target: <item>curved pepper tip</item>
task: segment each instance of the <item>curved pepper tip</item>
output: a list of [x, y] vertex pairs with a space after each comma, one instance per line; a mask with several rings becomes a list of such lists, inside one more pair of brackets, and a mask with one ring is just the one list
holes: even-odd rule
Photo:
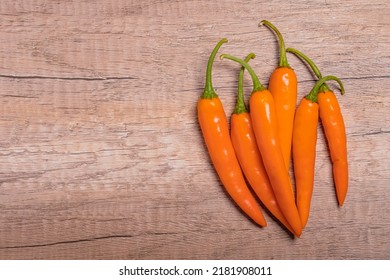
[[264, 228], [265, 227], [269, 226], [268, 225], [265, 219], [263, 218], [265, 217], [259, 217], [261, 218], [257, 218], [255, 221], [254, 219], [255, 223]]

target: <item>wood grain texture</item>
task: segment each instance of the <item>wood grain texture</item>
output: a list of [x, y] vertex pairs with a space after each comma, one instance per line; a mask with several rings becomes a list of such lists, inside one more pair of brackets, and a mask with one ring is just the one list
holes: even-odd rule
[[[0, 6], [0, 259], [389, 259], [390, 202], [390, 94], [390, 8], [386, 0], [360, 1], [206, 1], [202, 0], [174, 1], [155, 0], [143, 1], [115, 1], [3, 0]], [[208, 157], [196, 118], [196, 103], [204, 85], [206, 63], [211, 50], [220, 38], [227, 37], [230, 41], [220, 50], [242, 57], [253, 51], [258, 57], [251, 63], [265, 85], [277, 61], [277, 41], [268, 28], [256, 26], [261, 19], [268, 19], [282, 31], [287, 45], [302, 50], [314, 60], [324, 73], [340, 76], [344, 83], [347, 94], [339, 99], [347, 127], [350, 170], [350, 188], [344, 208], [338, 208], [333, 187], [330, 161], [323, 130], [319, 129], [315, 187], [311, 216], [301, 239], [294, 239], [266, 213], [269, 227], [261, 229], [247, 219], [225, 194]], [[232, 111], [235, 100], [238, 67], [227, 61], [216, 61], [213, 82], [228, 114]], [[298, 73], [300, 98], [314, 85], [314, 79], [306, 67], [295, 57], [289, 56], [290, 63]], [[246, 94], [251, 90], [250, 78], [245, 76]]]

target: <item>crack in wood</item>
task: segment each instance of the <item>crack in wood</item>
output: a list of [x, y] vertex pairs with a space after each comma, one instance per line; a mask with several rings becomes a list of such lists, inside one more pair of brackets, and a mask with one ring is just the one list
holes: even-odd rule
[[70, 77], [50, 76], [29, 75], [24, 76], [20, 75], [10, 75], [0, 74], [0, 78], [21, 79], [38, 79], [59, 80], [68, 80], [72, 81], [75, 80], [90, 81], [111, 80], [134, 80], [138, 79], [137, 77], [129, 76], [117, 76], [97, 77]]
[[29, 96], [17, 95], [13, 95], [9, 94], [11, 95], [4, 95], [1, 97], [5, 97], [18, 98], [33, 99], [37, 99], [40, 97], [33, 96]]
[[[146, 232], [142, 234], [128, 235], [111, 235], [89, 238], [72, 240], [47, 243], [39, 244], [26, 245], [12, 246], [8, 246], [0, 247], [0, 250], [15, 249], [35, 248], [53, 246], [67, 244], [71, 244], [87, 242], [92, 242], [100, 240], [110, 239], [123, 238], [132, 238], [141, 236], [145, 236], [152, 235], [157, 236], [168, 235], [183, 234], [187, 233], [190, 234], [194, 232], [199, 232], [199, 230], [195, 230], [187, 232]], [[206, 231], [209, 233], [219, 233], [217, 234], [223, 233], [232, 232], [233, 230], [224, 230], [220, 231]], [[251, 229], [240, 229], [238, 230], [234, 230], [240, 232], [251, 231]]]
[[63, 241], [54, 242], [50, 243], [36, 244], [29, 245], [11, 246], [0, 247], [0, 250], [12, 249], [31, 248], [43, 247], [59, 245], [86, 242], [92, 242], [98, 240], [108, 239], [119, 238], [131, 238], [135, 236], [133, 235], [113, 235], [111, 236], [104, 236], [91, 238]]
[[360, 133], [362, 134], [357, 133], [351, 134], [350, 135], [354, 137], [359, 136], [369, 136], [373, 135], [386, 134], [390, 133], [390, 131], [372, 131], [374, 132]]

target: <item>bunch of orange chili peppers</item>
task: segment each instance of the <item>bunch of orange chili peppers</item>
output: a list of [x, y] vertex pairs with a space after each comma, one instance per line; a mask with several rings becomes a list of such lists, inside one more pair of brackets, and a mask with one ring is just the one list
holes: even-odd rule
[[[343, 205], [348, 190], [348, 168], [346, 134], [343, 117], [336, 97], [325, 82], [333, 79], [340, 85], [341, 93], [345, 93], [341, 80], [333, 75], [323, 77], [317, 66], [303, 53], [295, 49], [285, 47], [284, 39], [278, 29], [270, 21], [262, 20], [259, 25], [265, 25], [275, 33], [279, 41], [280, 57], [278, 66], [270, 76], [268, 89], [261, 84], [255, 72], [249, 64], [249, 60], [255, 57], [254, 53], [248, 54], [244, 60], [228, 54], [222, 54], [220, 59], [228, 59], [241, 64], [238, 83], [238, 95], [236, 105], [231, 116], [230, 127], [222, 104], [212, 85], [212, 67], [217, 53], [227, 39], [220, 40], [211, 53], [207, 64], [205, 89], [197, 104], [199, 124], [213, 165], [225, 189], [238, 206], [256, 223], [264, 228], [267, 224], [257, 201], [257, 197], [269, 212], [295, 236], [300, 237], [308, 221], [314, 183], [317, 131], [318, 124], [320, 119], [325, 132], [333, 168], [333, 177], [339, 206]], [[298, 83], [296, 74], [289, 64], [287, 58], [286, 52], [293, 53], [308, 64], [318, 79], [311, 91], [297, 104]], [[243, 86], [244, 69], [248, 71], [253, 81], [253, 90], [249, 100], [249, 111], [244, 101]], [[295, 183], [295, 193], [289, 173], [292, 154]]]

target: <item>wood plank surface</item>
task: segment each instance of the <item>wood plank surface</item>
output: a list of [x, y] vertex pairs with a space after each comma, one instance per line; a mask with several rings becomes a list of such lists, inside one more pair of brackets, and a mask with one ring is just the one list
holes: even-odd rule
[[[92, 1], [28, 0], [3, 0], [0, 6], [0, 259], [390, 259], [390, 199], [390, 47], [390, 5], [386, 0], [361, 1], [215, 1], [193, 0], [181, 1], [147, 0], [143, 1], [105, 0]], [[196, 117], [196, 104], [204, 86], [207, 59], [214, 45], [224, 36], [230, 40], [220, 51], [243, 57], [251, 51], [258, 55], [251, 63], [266, 86], [271, 72], [277, 64], [278, 46], [274, 34], [264, 27], [257, 26], [261, 19], [268, 19], [280, 29], [288, 46], [300, 49], [313, 59], [325, 74], [332, 74], [341, 78], [347, 91], [343, 97], [334, 85], [343, 112], [347, 131], [350, 168], [350, 188], [344, 208], [337, 207], [332, 178], [329, 153], [321, 126], [318, 134], [315, 186], [311, 215], [301, 238], [293, 238], [265, 211], [268, 227], [260, 228], [247, 219], [226, 195], [209, 159]], [[229, 116], [235, 101], [238, 66], [228, 61], [216, 60], [212, 80]], [[299, 100], [311, 89], [315, 80], [308, 69], [296, 57], [288, 56], [290, 63], [299, 76]], [[251, 90], [250, 78], [245, 76], [246, 98]]]

